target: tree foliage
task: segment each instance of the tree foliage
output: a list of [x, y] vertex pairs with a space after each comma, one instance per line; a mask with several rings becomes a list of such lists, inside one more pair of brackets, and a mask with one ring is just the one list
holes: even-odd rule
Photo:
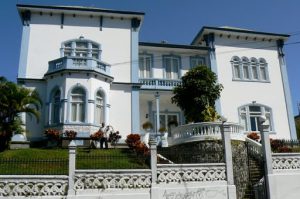
[[39, 112], [39, 108], [42, 104], [42, 102], [37, 91], [22, 87], [12, 82], [7, 81], [5, 77], [0, 77], [0, 94], [1, 92], [0, 99], [0, 133], [1, 139], [0, 148], [6, 146], [9, 140], [13, 133], [11, 132], [20, 131], [21, 121], [20, 123], [19, 113], [25, 112], [39, 120], [40, 113]]
[[210, 121], [216, 119], [218, 116], [215, 110], [215, 102], [220, 96], [223, 86], [217, 83], [217, 78], [215, 74], [208, 67], [204, 66], [197, 66], [186, 73], [182, 78], [182, 84], [174, 88], [173, 92], [172, 103], [174, 103], [183, 110], [185, 116], [188, 122], [201, 122]]

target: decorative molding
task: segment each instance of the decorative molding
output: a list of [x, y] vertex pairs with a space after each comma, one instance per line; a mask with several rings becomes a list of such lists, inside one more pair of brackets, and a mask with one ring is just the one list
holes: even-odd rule
[[176, 183], [185, 182], [206, 181], [225, 181], [226, 177], [225, 166], [219, 166], [215, 165], [217, 166], [203, 166], [185, 167], [177, 166], [179, 167], [167, 168], [159, 168], [158, 171], [158, 183]]
[[33, 179], [30, 175], [30, 177], [23, 178], [19, 176], [16, 176], [12, 178], [11, 176], [6, 178], [2, 176], [0, 182], [0, 196], [6, 197], [27, 196], [25, 197], [32, 196], [63, 196], [67, 195], [67, 189], [68, 183], [67, 178], [51, 178], [53, 177], [46, 178], [39, 176], [35, 176]]
[[86, 189], [121, 189], [128, 188], [132, 189], [145, 188], [150, 188], [151, 186], [151, 175], [150, 171], [148, 172], [138, 172], [140, 171], [132, 172], [122, 172], [118, 171], [117, 173], [109, 172], [99, 172], [92, 174], [84, 173], [76, 174], [75, 177], [75, 189], [79, 190]]
[[291, 169], [293, 170], [300, 169], [300, 154], [294, 154], [296, 155], [290, 154], [274, 154], [272, 155], [273, 163], [273, 169], [276, 170], [286, 170]]

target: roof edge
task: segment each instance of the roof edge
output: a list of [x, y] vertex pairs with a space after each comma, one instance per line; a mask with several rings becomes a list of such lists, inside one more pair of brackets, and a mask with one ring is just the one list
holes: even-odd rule
[[96, 12], [111, 13], [116, 14], [133, 15], [140, 15], [144, 16], [146, 14], [143, 12], [128, 11], [120, 10], [114, 10], [98, 8], [89, 7], [69, 6], [61, 6], [43, 5], [24, 4], [16, 4], [16, 7], [19, 8], [29, 8], [27, 9], [34, 8], [52, 9], [55, 10], [66, 10], [71, 11], [69, 10], [81, 11]]
[[145, 42], [139, 42], [139, 46], [157, 47], [172, 48], [176, 48], [189, 49], [206, 50], [208, 49], [208, 47], [202, 46], [189, 45], [179, 44], [161, 43]]

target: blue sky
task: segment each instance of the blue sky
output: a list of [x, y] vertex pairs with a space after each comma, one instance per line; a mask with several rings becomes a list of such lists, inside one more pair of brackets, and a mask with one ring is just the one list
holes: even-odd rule
[[[224, 0], [211, 0], [207, 1], [201, 0], [104, 0], [1, 0], [0, 5], [0, 22], [1, 26], [0, 33], [1, 42], [0, 65], [0, 76], [4, 76], [12, 81], [16, 81], [20, 49], [21, 32], [22, 28], [16, 8], [16, 3], [25, 4], [58, 5], [68, 5], [93, 6], [103, 8], [138, 11], [142, 11], [146, 13], [145, 18], [140, 34], [140, 41], [159, 42], [162, 40], [166, 40], [170, 43], [189, 44], [202, 26], [232, 26], [259, 31], [292, 34], [287, 43], [292, 43], [300, 41], [300, 14], [299, 9], [300, 5], [300, 1], [296, 0]], [[285, 46], [287, 66], [295, 115], [299, 113], [296, 105], [300, 100], [300, 44], [291, 44]]]

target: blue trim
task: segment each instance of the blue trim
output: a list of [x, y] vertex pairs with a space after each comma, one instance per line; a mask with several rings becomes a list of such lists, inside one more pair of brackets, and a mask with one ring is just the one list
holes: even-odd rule
[[30, 30], [30, 26], [23, 26], [22, 35], [21, 47], [20, 54], [19, 65], [18, 74], [18, 78], [26, 78], [27, 66], [28, 52], [29, 48]]
[[[137, 60], [139, 60], [138, 41], [138, 31], [134, 30], [136, 28], [131, 28], [131, 38], [130, 36], [131, 42], [131, 67], [130, 65], [131, 71], [131, 83], [138, 83], [139, 77], [139, 65]], [[135, 86], [132, 86], [131, 97], [131, 133], [139, 133], [140, 131], [140, 114], [139, 95], [139, 88]]]
[[286, 103], [287, 115], [289, 124], [291, 139], [297, 139], [297, 136], [295, 122], [292, 109], [292, 103], [288, 78], [286, 66], [284, 58], [283, 50], [283, 46], [284, 44], [282, 40], [278, 40], [277, 42], [278, 48], [278, 55], [281, 73], [283, 87], [284, 91], [284, 95]]

